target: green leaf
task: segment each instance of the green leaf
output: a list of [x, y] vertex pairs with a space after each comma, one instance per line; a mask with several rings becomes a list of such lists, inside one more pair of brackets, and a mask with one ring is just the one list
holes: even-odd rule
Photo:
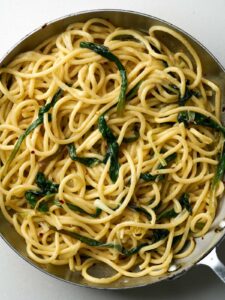
[[176, 159], [177, 155], [177, 153], [172, 153], [172, 154], [168, 156], [165, 158], [166, 164], [166, 166], [164, 166], [161, 164], [159, 164], [158, 169], [164, 169], [168, 164]]
[[189, 195], [186, 193], [182, 194], [182, 195], [179, 201], [183, 209], [185, 208], [191, 215], [192, 213], [192, 207], [189, 201]]
[[186, 127], [190, 125], [199, 125], [211, 128], [216, 130], [222, 132], [225, 137], [225, 127], [224, 127], [209, 117], [197, 112], [189, 111], [181, 111], [183, 112], [179, 112], [178, 115], [177, 119], [179, 123], [183, 122]]
[[146, 243], [141, 243], [141, 244], [137, 246], [130, 249], [127, 249], [123, 247], [121, 252], [122, 252], [123, 255], [127, 257], [131, 256], [139, 252], [140, 250], [141, 249], [146, 246], [148, 246], [148, 244]]
[[15, 157], [19, 150], [21, 145], [24, 140], [29, 134], [30, 133], [37, 127], [41, 124], [43, 123], [43, 117], [38, 117], [26, 130], [18, 139], [6, 163], [6, 166], [9, 167], [9, 166]]
[[179, 97], [178, 102], [179, 106], [184, 106], [189, 99], [193, 96], [197, 97], [198, 99], [201, 95], [201, 93], [197, 90], [190, 90], [187, 86], [188, 83], [189, 85], [189, 80], [187, 80], [186, 83], [185, 92], [183, 96], [184, 97], [181, 97], [180, 90], [176, 85], [170, 84], [168, 85], [170, 86], [166, 86], [162, 87], [167, 91], [167, 93], [174, 95], [179, 95]]
[[99, 130], [103, 137], [108, 143], [115, 142], [116, 140], [116, 138], [107, 124], [105, 120], [105, 116], [103, 115], [101, 115], [98, 120], [98, 126]]
[[62, 229], [63, 230], [56, 230], [54, 227], [53, 229], [54, 231], [67, 235], [75, 239], [80, 241], [85, 244], [92, 247], [99, 247], [116, 249], [118, 251], [123, 255], [127, 257], [128, 257], [135, 254], [139, 252], [142, 247], [149, 245], [146, 243], [141, 244], [136, 247], [129, 249], [124, 248], [122, 245], [114, 243], [107, 243], [90, 238], [80, 234]]
[[25, 192], [25, 197], [30, 206], [34, 209], [37, 203], [41, 198], [45, 198], [40, 202], [37, 208], [39, 212], [47, 212], [49, 209], [49, 204], [52, 202], [54, 205], [54, 201], [52, 201], [52, 196], [53, 198], [58, 191], [58, 189], [59, 185], [54, 183], [47, 179], [43, 173], [42, 172], [38, 172], [35, 179], [35, 182], [39, 188], [39, 190], [29, 190]]
[[214, 189], [223, 178], [225, 173], [225, 142], [223, 145], [223, 149], [218, 163], [214, 177], [212, 183], [212, 188]]
[[63, 92], [60, 88], [53, 97], [51, 102], [47, 104], [39, 109], [38, 118], [32, 123], [28, 127], [25, 131], [18, 139], [15, 145], [13, 150], [10, 155], [7, 161], [5, 166], [5, 170], [8, 168], [12, 161], [15, 157], [20, 148], [21, 145], [25, 138], [37, 127], [41, 124], [43, 123], [43, 118], [45, 113], [47, 113], [50, 109], [50, 108], [54, 106], [57, 101], [61, 98]]
[[128, 206], [129, 208], [134, 210], [140, 213], [143, 213], [148, 219], [149, 220], [153, 219], [152, 218], [151, 214], [144, 208], [140, 206], [132, 205], [132, 204]]
[[157, 216], [157, 220], [161, 220], [161, 219], [165, 218], [169, 219], [174, 218], [179, 214], [177, 213], [176, 213], [174, 209], [170, 209], [168, 210], [163, 211]]
[[35, 183], [36, 181], [37, 186], [41, 189], [42, 193], [47, 195], [48, 194], [57, 193], [58, 191], [59, 184], [56, 184], [49, 180], [45, 177], [44, 173], [40, 172], [38, 172], [36, 176]]
[[120, 166], [118, 161], [119, 151], [119, 146], [117, 142], [113, 142], [109, 144], [108, 147], [107, 155], [109, 155], [110, 160], [110, 164], [109, 173], [110, 177], [113, 182], [117, 182], [116, 181], [119, 175], [119, 170]]
[[[147, 172], [145, 173], [141, 173], [140, 175], [140, 179], [142, 179], [147, 182], [154, 181], [156, 181], [163, 180], [165, 176], [163, 175], [165, 174], [152, 175], [151, 173], [147, 173]], [[169, 163], [176, 159], [177, 155], [176, 153], [172, 153], [172, 154], [165, 158], [166, 164], [166, 166], [164, 166], [161, 164], [160, 163], [158, 167], [156, 168], [158, 169], [162, 169], [166, 168]]]
[[120, 61], [114, 54], [110, 52], [108, 48], [103, 45], [97, 44], [90, 42], [81, 42], [80, 45], [81, 48], [86, 48], [91, 50], [105, 58], [115, 63], [118, 68], [120, 72], [121, 80], [121, 87], [119, 97], [118, 99], [117, 110], [118, 115], [122, 115], [125, 105], [126, 94], [127, 86], [128, 85], [126, 71], [124, 67]]
[[140, 80], [127, 94], [126, 96], [126, 100], [129, 101], [133, 99], [135, 97], [136, 97], [140, 86], [143, 81], [144, 80]]
[[140, 175], [140, 179], [142, 179], [147, 182], [154, 181], [160, 176], [158, 175], [153, 175], [149, 173], [141, 173]]
[[32, 208], [34, 208], [38, 200], [38, 197], [41, 196], [39, 192], [37, 191], [26, 191], [25, 193], [25, 197], [27, 201]]
[[139, 130], [139, 128], [136, 124], [133, 129], [134, 135], [129, 137], [124, 137], [123, 140], [124, 143], [131, 143], [139, 139], [140, 135]]
[[96, 208], [96, 212], [93, 214], [91, 214], [87, 212], [78, 206], [70, 203], [66, 203], [67, 206], [72, 210], [76, 212], [77, 212], [88, 215], [94, 218], [96, 218], [101, 214], [102, 210], [100, 208]]
[[38, 209], [39, 211], [44, 213], [49, 211], [49, 207], [47, 202], [41, 202], [38, 207]]
[[[187, 193], [183, 193], [179, 201], [183, 209], [188, 209], [186, 210], [190, 212], [188, 213], [192, 213], [192, 208], [189, 202], [189, 195]], [[157, 217], [157, 220], [160, 220], [164, 218], [169, 219], [174, 218], [179, 214], [175, 212], [174, 208], [171, 209], [165, 210], [160, 213]]]
[[[192, 213], [192, 208], [189, 201], [189, 195], [187, 193], [183, 193], [179, 201], [183, 209], [185, 209], [190, 213]], [[163, 211], [157, 216], [157, 220], [160, 220], [164, 218], [169, 219], [174, 218], [178, 215], [173, 208], [171, 209], [170, 209]]]
[[104, 139], [106, 140], [108, 148], [104, 159], [103, 161], [105, 164], [109, 158], [110, 160], [110, 166], [109, 173], [110, 177], [113, 182], [116, 182], [117, 179], [119, 174], [119, 169], [120, 167], [118, 159], [119, 155], [119, 146], [117, 142], [116, 143], [116, 138], [109, 127], [108, 126], [105, 120], [104, 115], [101, 115], [98, 120], [98, 127]]
[[196, 90], [192, 90], [193, 95], [197, 98], [200, 98], [201, 96], [201, 95], [200, 91]]
[[186, 103], [194, 94], [192, 91], [193, 90], [191, 90], [186, 86], [184, 95], [183, 96], [182, 98], [180, 94], [178, 102], [179, 106], [184, 106]]
[[68, 145], [67, 146], [68, 151], [70, 158], [74, 161], [76, 161], [81, 163], [88, 167], [92, 167], [97, 165], [98, 164], [103, 162], [100, 159], [96, 158], [83, 157], [77, 156], [76, 151], [75, 145], [74, 144], [70, 144]]
[[169, 230], [165, 229], [156, 229], [153, 231], [152, 242], [154, 243], [158, 242], [158, 241], [163, 239], [167, 237], [169, 233]]

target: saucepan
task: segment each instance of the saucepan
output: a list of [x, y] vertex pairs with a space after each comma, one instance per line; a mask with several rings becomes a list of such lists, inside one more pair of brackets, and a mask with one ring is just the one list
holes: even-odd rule
[[[202, 238], [196, 239], [196, 247], [192, 254], [184, 259], [174, 262], [165, 275], [157, 277], [152, 277], [148, 276], [137, 278], [131, 278], [123, 277], [119, 280], [104, 286], [97, 284], [85, 281], [78, 272], [71, 272], [67, 266], [40, 265], [30, 260], [26, 252], [25, 243], [8, 222], [7, 222], [0, 213], [0, 234], [7, 244], [12, 248], [23, 258], [38, 269], [54, 277], [77, 285], [84, 286], [107, 289], [120, 289], [145, 286], [168, 279], [175, 279], [185, 273], [192, 267], [196, 265], [207, 265], [214, 271], [223, 282], [225, 282], [225, 267], [219, 259], [216, 252], [216, 248], [222, 241], [225, 237], [225, 196], [220, 201], [216, 217], [209, 232]], [[221, 88], [223, 102], [225, 106], [225, 71], [221, 65], [211, 53], [195, 39], [182, 30], [162, 20], [148, 15], [130, 11], [118, 10], [96, 10], [90, 11], [75, 13], [45, 24], [28, 35], [8, 52], [0, 61], [0, 66], [8, 64], [17, 54], [32, 49], [51, 36], [61, 32], [71, 23], [85, 21], [89, 19], [98, 17], [107, 19], [115, 25], [120, 27], [131, 28], [144, 32], [147, 32], [150, 26], [157, 25], [164, 25], [181, 33], [191, 44], [196, 50], [202, 62], [204, 72], [204, 76], [213, 81]], [[174, 48], [179, 47], [171, 37], [163, 35], [158, 38], [166, 40], [166, 44]], [[107, 276], [107, 271], [102, 268], [96, 268], [95, 272], [97, 276]]]

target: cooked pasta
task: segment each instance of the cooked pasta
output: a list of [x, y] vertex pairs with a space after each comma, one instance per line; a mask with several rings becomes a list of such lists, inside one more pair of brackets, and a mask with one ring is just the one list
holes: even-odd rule
[[[166, 27], [153, 25], [146, 34], [132, 29], [117, 28], [105, 19], [91, 19], [86, 22], [72, 24], [63, 32], [45, 41], [35, 49], [18, 55], [7, 66], [0, 68], [0, 159], [1, 163], [0, 178], [0, 204], [2, 213], [24, 239], [29, 257], [39, 264], [67, 265], [71, 271], [80, 272], [86, 281], [102, 284], [108, 284], [122, 277], [159, 276], [165, 274], [173, 261], [190, 255], [195, 247], [195, 239], [204, 235], [208, 232], [216, 214], [218, 200], [224, 189], [222, 179], [224, 168], [219, 155], [224, 158], [223, 145], [225, 128], [220, 123], [221, 100], [219, 87], [203, 76], [201, 61], [193, 48], [182, 35]], [[100, 262], [114, 270], [108, 277], [96, 276], [89, 270]], [[160, 32], [177, 39], [180, 49], [172, 49], [158, 37]]]

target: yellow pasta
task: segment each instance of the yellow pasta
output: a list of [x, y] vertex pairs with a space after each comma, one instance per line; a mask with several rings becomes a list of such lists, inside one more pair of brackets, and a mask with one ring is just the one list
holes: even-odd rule
[[[68, 265], [71, 271], [80, 272], [87, 281], [106, 285], [122, 277], [159, 276], [167, 272], [173, 260], [189, 256], [195, 247], [195, 238], [207, 233], [215, 217], [218, 200], [224, 189], [222, 180], [213, 188], [218, 158], [223, 146], [223, 136], [215, 129], [197, 124], [186, 124], [178, 119], [182, 113], [202, 114], [220, 125], [220, 111], [221, 107], [220, 90], [214, 83], [203, 77], [201, 62], [196, 52], [182, 35], [166, 27], [153, 25], [146, 34], [131, 29], [117, 28], [108, 21], [101, 19], [91, 19], [86, 22], [72, 24], [64, 32], [45, 41], [34, 50], [22, 53], [6, 66], [0, 69], [0, 162], [0, 206], [4, 216], [24, 239], [29, 257], [40, 264]], [[85, 42], [105, 45], [104, 49], [119, 60], [126, 72], [127, 86], [116, 63], [86, 46]], [[186, 50], [173, 50], [157, 38], [157, 32], [163, 32], [178, 40]], [[109, 277], [95, 277], [89, 268], [102, 262], [114, 271]], [[118, 114], [122, 92], [126, 92], [125, 105]], [[28, 130], [36, 122], [35, 126]]]

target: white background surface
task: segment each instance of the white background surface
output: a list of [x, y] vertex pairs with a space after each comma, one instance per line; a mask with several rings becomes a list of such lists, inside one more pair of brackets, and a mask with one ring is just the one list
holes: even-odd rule
[[[185, 30], [205, 45], [218, 59], [225, 66], [225, 0], [191, 0], [187, 1], [175, 0], [123, 0], [105, 1], [95, 0], [91, 1], [83, 0], [0, 0], [0, 57], [19, 40], [26, 34], [48, 21], [77, 11], [101, 8], [117, 8], [135, 10], [155, 16], [170, 22]], [[196, 267], [176, 281], [166, 282], [145, 288], [125, 291], [104, 291], [94, 290], [77, 287], [61, 282], [46, 275], [35, 269], [20, 258], [0, 239], [0, 300], [37, 300], [41, 299], [68, 300], [72, 299], [81, 300], [101, 300], [105, 299], [110, 300], [114, 299], [123, 300], [149, 299], [172, 300], [184, 300], [188, 299], [209, 300], [213, 299], [218, 300], [225, 300], [225, 284], [222, 284], [211, 271], [204, 267]], [[221, 259], [225, 261], [225, 241], [219, 248]]]

